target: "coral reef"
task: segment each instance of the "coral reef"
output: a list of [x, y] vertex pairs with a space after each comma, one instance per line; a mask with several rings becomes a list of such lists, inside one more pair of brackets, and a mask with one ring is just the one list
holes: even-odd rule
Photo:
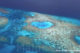
[[[31, 12], [19, 10], [12, 9], [6, 8], [0, 8], [0, 48], [1, 46], [0, 51], [0, 53], [4, 53], [4, 51], [8, 52], [9, 53], [15, 53], [13, 52], [18, 53], [73, 53], [71, 52], [75, 53], [79, 53], [80, 51], [79, 52], [80, 48], [80, 22], [79, 24], [80, 20], [68, 18], [69, 17], [63, 17], [51, 15], [34, 12]], [[1, 43], [4, 42], [6, 43]]]

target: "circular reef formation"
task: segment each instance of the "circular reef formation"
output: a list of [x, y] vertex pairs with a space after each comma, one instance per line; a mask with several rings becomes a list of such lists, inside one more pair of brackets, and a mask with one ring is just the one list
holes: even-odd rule
[[74, 19], [71, 18], [58, 16], [45, 14], [42, 13], [32, 12], [20, 10], [11, 9], [7, 8], [0, 8], [0, 53], [80, 53], [80, 20]]

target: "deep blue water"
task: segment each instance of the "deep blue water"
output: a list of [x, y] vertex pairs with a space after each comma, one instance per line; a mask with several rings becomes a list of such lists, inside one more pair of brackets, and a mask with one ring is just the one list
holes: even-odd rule
[[80, 19], [80, 0], [0, 0], [0, 6], [5, 7], [11, 8], [24, 10], [27, 11], [31, 11], [43, 13], [55, 15], [59, 16], [63, 16], [68, 17]]

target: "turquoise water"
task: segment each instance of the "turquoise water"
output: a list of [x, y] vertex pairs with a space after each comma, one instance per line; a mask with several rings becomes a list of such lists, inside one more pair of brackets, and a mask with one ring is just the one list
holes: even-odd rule
[[53, 26], [54, 24], [50, 22], [44, 21], [42, 22], [32, 22], [31, 25], [38, 28], [43, 29], [49, 28]]

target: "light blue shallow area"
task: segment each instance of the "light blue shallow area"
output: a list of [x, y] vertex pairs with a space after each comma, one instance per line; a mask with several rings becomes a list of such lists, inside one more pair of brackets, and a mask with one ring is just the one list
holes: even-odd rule
[[41, 22], [35, 21], [36, 22], [32, 22], [31, 25], [40, 29], [44, 29], [52, 27], [54, 24], [50, 22], [44, 21], [45, 22]]
[[32, 37], [36, 37], [33, 35], [36, 35], [36, 33], [30, 31], [24, 30], [21, 31], [20, 32], [19, 30], [18, 35], [25, 36]]
[[34, 39], [34, 43], [38, 45], [43, 44], [50, 46], [50, 45], [49, 41], [41, 39]]
[[26, 53], [38, 53], [35, 51], [26, 51]]
[[30, 35], [32, 34], [25, 30], [21, 30], [23, 31], [19, 31], [18, 34], [18, 35], [27, 36], [25, 35]]
[[31, 16], [35, 16], [35, 13], [29, 12], [28, 15]]
[[76, 34], [75, 39], [76, 43], [80, 44], [80, 36], [77, 36]]
[[47, 46], [50, 46], [54, 48], [57, 46], [53, 43], [51, 44], [48, 40], [42, 39], [34, 39], [34, 43], [37, 45], [42, 45], [43, 44]]

